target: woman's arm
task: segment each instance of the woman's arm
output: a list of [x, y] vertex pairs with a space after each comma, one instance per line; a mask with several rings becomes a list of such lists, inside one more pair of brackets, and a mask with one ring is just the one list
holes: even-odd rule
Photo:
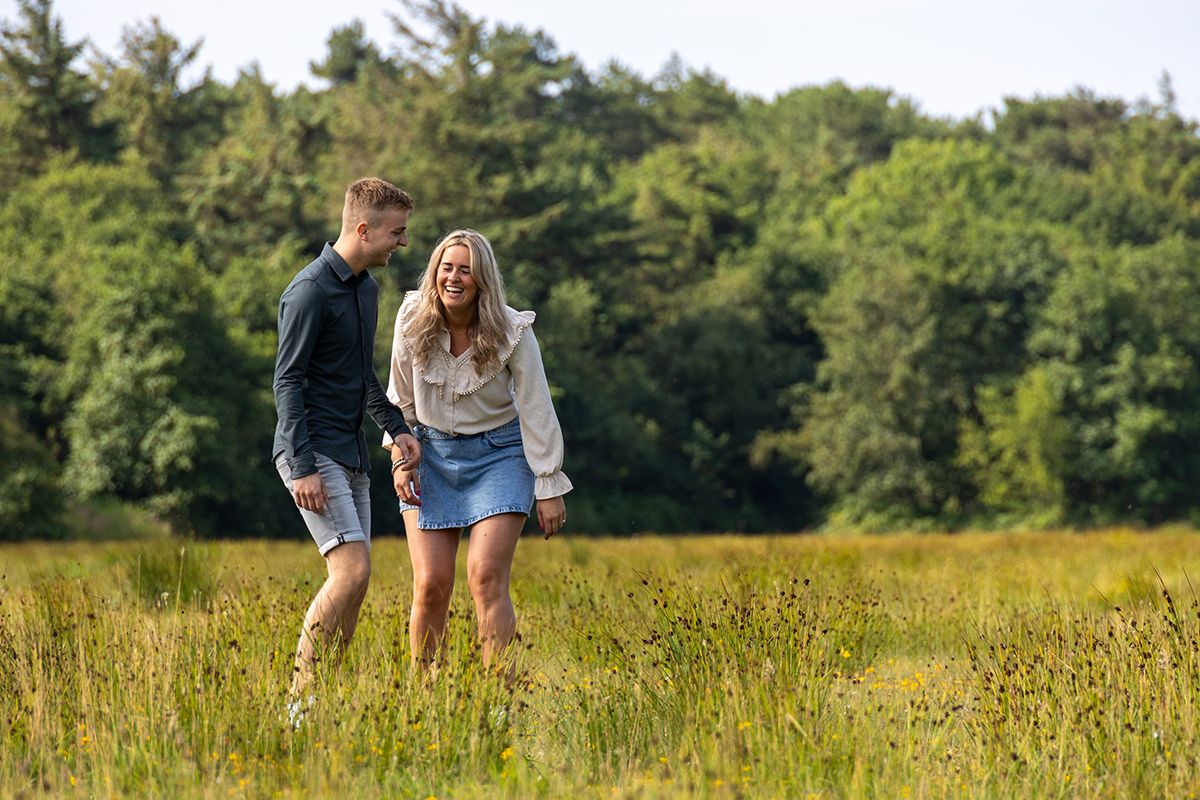
[[509, 360], [509, 369], [516, 392], [517, 412], [521, 419], [521, 436], [527, 461], [534, 474], [534, 496], [538, 501], [538, 521], [548, 540], [566, 523], [566, 509], [562, 496], [572, 490], [571, 481], [563, 472], [563, 429], [559, 426], [546, 377], [546, 370], [541, 361], [541, 350], [531, 328], [526, 330]]
[[564, 448], [562, 433], [553, 405], [536, 338], [531, 329], [527, 327], [508, 362], [508, 366], [513, 376], [517, 404], [526, 459], [535, 476], [535, 496], [539, 501], [559, 498], [573, 488], [570, 480], [562, 471]]

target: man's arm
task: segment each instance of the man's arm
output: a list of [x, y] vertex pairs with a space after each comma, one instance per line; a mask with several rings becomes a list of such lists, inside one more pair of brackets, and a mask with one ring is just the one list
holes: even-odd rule
[[366, 403], [368, 413], [378, 426], [387, 432], [394, 441], [404, 434], [411, 434], [411, 431], [398, 407], [392, 403], [374, 372], [372, 370], [367, 377]]
[[324, 320], [326, 301], [323, 291], [312, 280], [302, 280], [292, 285], [281, 297], [278, 316], [279, 342], [273, 383], [275, 402], [286, 456], [294, 480], [317, 472], [314, 453], [311, 446], [304, 405], [303, 388], [308, 366]]
[[[393, 452], [397, 449], [405, 461], [405, 467], [410, 470], [416, 467], [421, 457], [420, 445], [412, 434], [399, 408], [391, 402], [373, 371], [367, 377], [367, 411], [378, 426], [385, 430], [393, 442]], [[393, 476], [397, 472], [393, 468]]]

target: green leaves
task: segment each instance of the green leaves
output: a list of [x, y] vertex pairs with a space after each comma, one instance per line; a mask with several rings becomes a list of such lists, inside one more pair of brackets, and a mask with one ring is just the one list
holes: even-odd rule
[[1063, 274], [1048, 302], [1042, 323], [1030, 338], [1031, 349], [1050, 361], [1047, 367], [1062, 388], [1063, 410], [1072, 432], [1072, 449], [1063, 474], [1073, 499], [1107, 519], [1132, 513], [1156, 520], [1181, 513], [1193, 505], [1191, 473], [1199, 465], [1191, 444], [1200, 426], [1194, 406], [1200, 340], [1191, 321], [1200, 293], [1197, 243], [1177, 235], [1147, 248], [1129, 248], [1078, 262]]
[[109, 132], [93, 124], [91, 116], [96, 99], [95, 88], [75, 66], [86, 42], [67, 42], [61, 20], [53, 15], [50, 0], [18, 0], [19, 22], [3, 21], [0, 30], [0, 92], [16, 111], [16, 118], [9, 131], [14, 137], [14, 148], [20, 155], [25, 175], [38, 171], [37, 161], [50, 155], [77, 150], [94, 157], [106, 157], [112, 154]]
[[118, 138], [127, 156], [135, 155], [145, 162], [152, 175], [164, 182], [172, 179], [199, 149], [211, 146], [218, 135], [222, 104], [222, 92], [208, 74], [191, 86], [183, 86], [183, 73], [195, 64], [200, 52], [201, 41], [185, 46], [164, 28], [156, 16], [148, 21], [125, 27], [121, 39], [121, 53], [118, 59], [99, 56], [94, 63], [95, 78], [101, 90], [95, 114], [99, 120], [115, 124], [119, 132]]
[[12, 405], [0, 405], [0, 472], [3, 476], [0, 486], [0, 541], [19, 539], [35, 536], [61, 536], [61, 516], [64, 504], [58, 483], [59, 469], [51, 453], [38, 438], [25, 425], [16, 407]]
[[969, 470], [983, 506], [993, 511], [1035, 514], [1038, 524], [1049, 525], [1060, 523], [1066, 510], [1067, 500], [1064, 477], [1071, 446], [1069, 427], [1062, 414], [1062, 402], [1046, 366], [1035, 366], [1023, 375], [1011, 395], [1006, 395], [993, 386], [981, 387], [977, 397], [977, 407], [983, 422], [977, 423], [967, 417], [961, 424], [957, 464]]
[[[15, 303], [4, 306], [4, 327], [20, 335], [10, 347], [15, 359], [4, 383], [25, 394], [31, 420], [40, 420], [64, 464], [62, 488], [75, 498], [114, 496], [145, 506], [180, 529], [212, 532], [219, 519], [238, 518], [245, 531], [270, 518], [271, 507], [252, 495], [262, 481], [238, 479], [243, 465], [269, 448], [270, 405], [254, 387], [262, 378], [248, 372], [226, 332], [209, 288], [210, 279], [192, 247], [177, 245], [168, 234], [171, 222], [162, 190], [140, 165], [92, 166], [61, 161], [0, 210], [0, 241], [11, 256], [0, 273], [0, 290]], [[249, 366], [269, 374], [269, 362], [250, 360]]]

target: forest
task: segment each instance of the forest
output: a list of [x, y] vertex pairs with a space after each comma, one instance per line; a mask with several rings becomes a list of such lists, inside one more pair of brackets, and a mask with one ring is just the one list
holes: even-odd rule
[[[1004, 528], [1200, 521], [1200, 324], [1200, 141], [1196, 121], [1181, 116], [1168, 74], [1152, 99], [1103, 98], [1083, 86], [1063, 96], [1015, 98], [966, 120], [930, 117], [896, 88], [802, 85], [769, 99], [737, 93], [720, 76], [673, 59], [649, 77], [614, 62], [594, 71], [558, 48], [550, 33], [476, 19], [447, 0], [397, 2], [391, 41], [371, 42], [358, 22], [333, 30], [310, 64], [316, 88], [280, 91], [252, 64], [226, 85], [204, 70], [203, 42], [183, 42], [154, 18], [129, 23], [116, 54], [68, 38], [50, 0], [22, 0], [0, 33], [0, 539], [63, 538], [153, 519], [181, 534], [205, 537], [298, 536], [304, 529], [270, 462], [275, 413], [271, 389], [278, 295], [336, 233], [344, 188], [357, 177], [379, 175], [413, 193], [412, 245], [374, 275], [383, 286], [375, 364], [384, 380], [395, 311], [440, 235], [456, 227], [476, 228], [492, 239], [514, 307], [532, 309], [566, 443], [571, 533]], [[400, 529], [382, 449], [373, 466], [375, 529]]]

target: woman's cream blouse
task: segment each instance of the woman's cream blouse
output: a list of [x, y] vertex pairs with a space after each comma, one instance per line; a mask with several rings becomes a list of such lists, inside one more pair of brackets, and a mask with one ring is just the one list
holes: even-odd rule
[[[405, 332], [406, 324], [418, 305], [419, 293], [408, 292], [396, 317], [387, 397], [400, 409], [409, 425], [420, 424], [451, 434], [466, 435], [485, 432], [519, 417], [525, 456], [535, 476], [535, 498], [546, 499], [562, 495], [574, 488], [562, 469], [564, 446], [561, 430], [552, 402], [537, 342], [531, 329], [536, 314], [506, 307], [508, 321], [507, 342], [499, 350], [500, 364], [483, 375], [476, 373], [471, 347], [457, 358], [451, 355], [449, 332], [442, 332], [441, 344], [423, 369], [415, 363]], [[389, 448], [393, 440], [385, 432], [383, 444]]]

